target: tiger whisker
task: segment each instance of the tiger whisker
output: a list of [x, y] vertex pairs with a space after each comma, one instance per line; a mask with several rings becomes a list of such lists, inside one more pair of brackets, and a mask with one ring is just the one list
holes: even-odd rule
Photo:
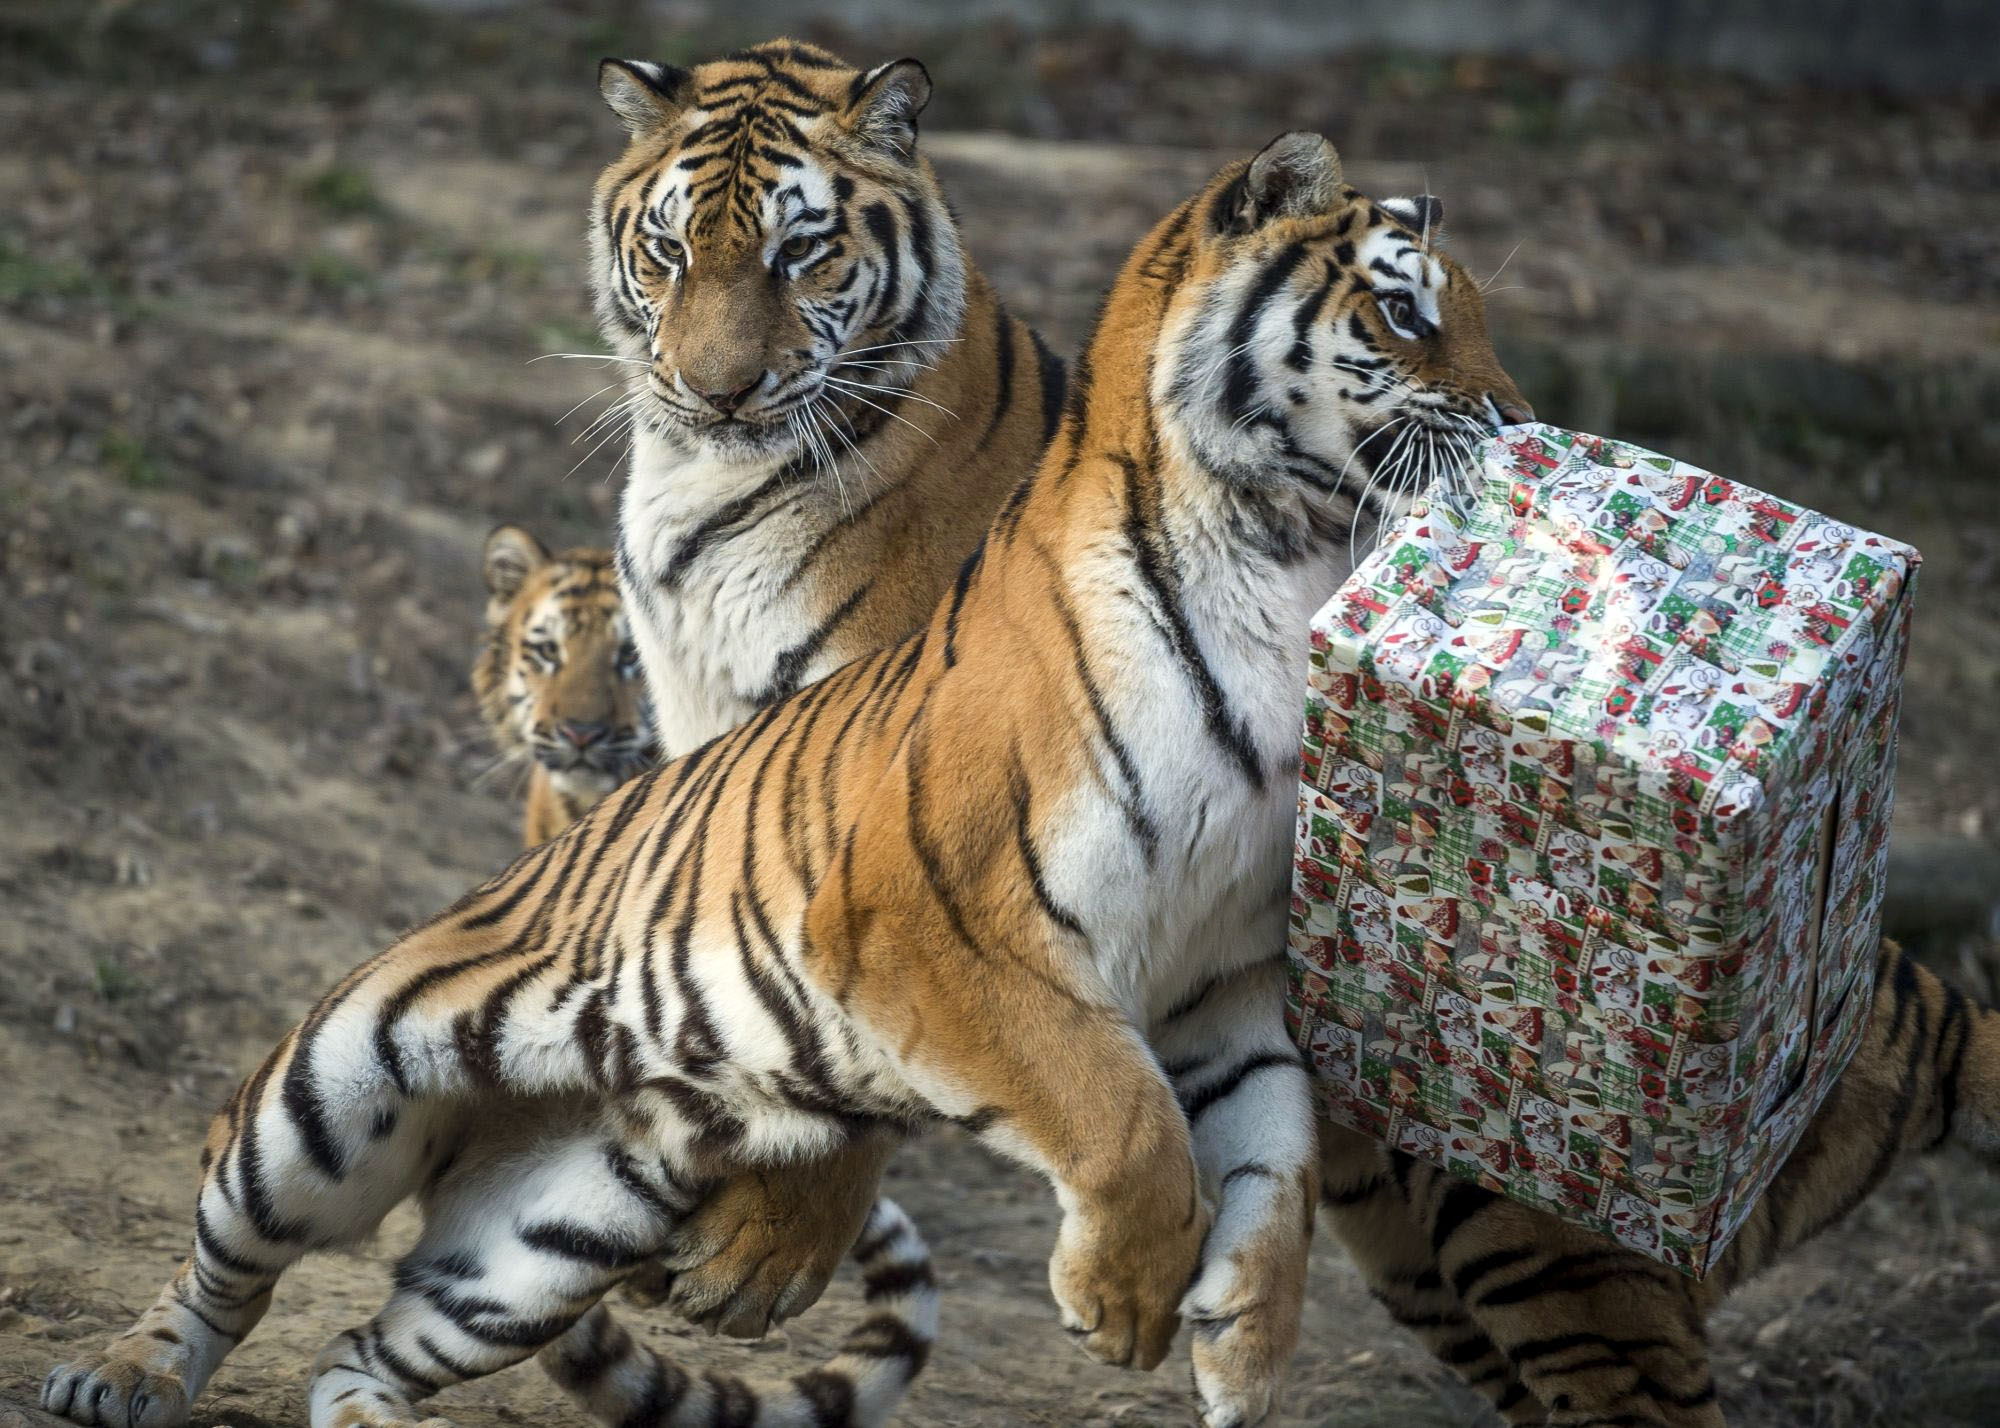
[[914, 423], [862, 395], [849, 384], [828, 377], [829, 384], [840, 386], [851, 399], [871, 408], [917, 432], [935, 445], [939, 445], [933, 436]]
[[586, 404], [605, 393], [619, 387], [623, 378], [601, 387], [577, 402], [558, 417], [552, 425], [559, 425]]
[[[1341, 486], [1347, 471], [1365, 448], [1384, 434], [1394, 429], [1404, 419], [1398, 416], [1392, 418], [1356, 444], [1334, 479], [1333, 485], [1337, 488]], [[1378, 466], [1371, 475], [1355, 505], [1355, 518], [1350, 524], [1350, 567], [1354, 564], [1355, 539], [1360, 521], [1367, 510], [1367, 500], [1382, 469]]]
[[866, 467], [873, 478], [880, 481], [880, 474], [872, 461], [859, 447], [848, 432], [843, 430], [839, 423], [845, 420], [830, 397], [816, 394], [808, 407], [816, 411], [819, 402], [826, 402], [830, 418], [825, 421], [825, 429], [829, 431]]
[[636, 398], [626, 398], [610, 406], [572, 439], [571, 444], [575, 444], [588, 438], [602, 425], [622, 415], [633, 415], [636, 409]]
[[622, 425], [614, 423], [570, 469], [559, 479], [559, 483], [566, 480], [590, 460], [609, 442], [631, 430], [632, 418], [628, 417]]
[[647, 366], [652, 365], [648, 359], [637, 359], [611, 354], [600, 354], [555, 352], [542, 354], [527, 361], [524, 365], [530, 365], [543, 360], [559, 359], [564, 360], [585, 360]]
[[892, 387], [850, 379], [842, 379], [829, 376], [826, 380], [830, 383], [851, 389], [861, 389], [889, 395], [898, 396], [921, 402], [941, 412], [950, 420], [958, 420], [957, 414], [939, 403], [912, 390]]
[[1507, 256], [1478, 289], [1483, 296], [1490, 290], [1491, 284], [1497, 280], [1525, 241], [1525, 239], [1516, 243]]
[[967, 340], [963, 338], [922, 338], [901, 340], [857, 348], [845, 349], [836, 355], [836, 363], [845, 357], [910, 346], [949, 345]]

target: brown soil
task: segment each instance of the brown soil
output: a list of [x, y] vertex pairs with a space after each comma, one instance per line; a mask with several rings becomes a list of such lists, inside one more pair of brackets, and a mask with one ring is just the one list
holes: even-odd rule
[[[557, 418], [608, 378], [536, 353], [596, 350], [580, 285], [581, 202], [616, 133], [573, 58], [618, 36], [413, 20], [376, 4], [302, 4], [287, 43], [209, 50], [202, 23], [166, 25], [176, 6], [95, 7], [92, 26], [68, 27], [68, 5], [22, 4], [0, 20], [0, 133], [0, 799], [0, 1422], [23, 1416], [47, 1367], [136, 1314], [183, 1251], [198, 1137], [235, 1079], [338, 972], [502, 862], [515, 836], [507, 790], [487, 788], [463, 674], [477, 617], [478, 540], [499, 519], [522, 519], [560, 541], [606, 538], [618, 463], [568, 443], [590, 414]], [[1446, 197], [1455, 249], [1494, 284], [1493, 325], [1545, 416], [1645, 440], [1915, 542], [1927, 553], [1907, 707], [1899, 830], [1989, 839], [2000, 824], [2000, 521], [1992, 497], [2000, 301], [2000, 125], [1990, 104], [1764, 92], [1746, 84], [1362, 59], [1303, 75], [1218, 68], [1092, 36], [996, 33], [942, 37], [936, 154], [982, 261], [1015, 308], [1072, 344], [1127, 244], [1215, 162], [1296, 121], [1327, 127], [1373, 192], [1428, 187]], [[1950, 1157], [1906, 1167], [1847, 1223], [1731, 1303], [1714, 1325], [1726, 1406], [1740, 1424], [1987, 1423], [2000, 1383], [2000, 1192], [1971, 1163]], [[937, 1135], [904, 1154], [891, 1186], [932, 1239], [945, 1292], [946, 1338], [901, 1421], [941, 1425], [1181, 1423], [1186, 1365], [1138, 1378], [1085, 1363], [1055, 1329], [1043, 1272], [1056, 1212], [1043, 1187], [960, 1137]], [[1372, 1305], [1335, 1247], [1321, 1243], [1285, 1424], [1481, 1422], [1478, 1408]], [[399, 1215], [367, 1252], [305, 1264], [198, 1410], [198, 1423], [300, 1423], [305, 1365], [330, 1332], [371, 1313], [411, 1221]], [[579, 1420], [528, 1367], [447, 1394], [440, 1407], [467, 1425]], [[771, 1373], [825, 1347], [855, 1303], [844, 1283], [801, 1325], [751, 1348], [687, 1338], [689, 1359]], [[917, 47], [874, 36], [848, 45], [857, 56]], [[1984, 947], [1935, 949], [1976, 971]]]

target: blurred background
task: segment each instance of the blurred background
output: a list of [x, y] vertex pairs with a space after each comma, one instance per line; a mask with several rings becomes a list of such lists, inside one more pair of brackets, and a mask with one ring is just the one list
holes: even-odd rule
[[[933, 5], [787, 0], [0, 0], [0, 800], [0, 1422], [71, 1341], [122, 1328], [181, 1254], [197, 1143], [213, 1106], [332, 976], [508, 858], [518, 824], [464, 690], [479, 617], [478, 545], [496, 521], [523, 520], [552, 543], [608, 543], [622, 452], [573, 441], [595, 415], [593, 367], [535, 356], [599, 350], [582, 281], [584, 200], [622, 136], [593, 89], [601, 54], [690, 62], [783, 31], [828, 44], [859, 64], [914, 53], [937, 81], [923, 132], [978, 257], [1011, 306], [1070, 348], [1130, 242], [1219, 163], [1297, 125], [1328, 133], [1367, 192], [1440, 194], [1450, 246], [1490, 288], [1496, 345], [1543, 417], [1651, 445], [1920, 546], [1925, 556], [1904, 720], [1892, 919], [1942, 972], [1991, 999], [2000, 831], [2000, 9], [1983, 0], [1860, 2], [1309, 0], [971, 0]], [[1729, 1305], [1712, 1325], [1732, 1424], [1988, 1424], [2000, 1395], [2000, 1186], [1968, 1161], [1908, 1165], [1848, 1222]], [[948, 1135], [906, 1153], [891, 1187], [933, 1238], [945, 1287], [946, 1339], [902, 1421], [973, 1425], [1182, 1423], [1184, 1368], [1142, 1379], [1087, 1365], [1060, 1340], [1044, 1289], [1055, 1207], [1038, 1183]], [[1370, 1303], [1334, 1248], [1320, 1246], [1287, 1424], [1480, 1422], [1479, 1409]], [[307, 1266], [214, 1386], [202, 1422], [299, 1423], [304, 1366], [330, 1332], [373, 1311], [403, 1218], [369, 1254]], [[444, 1409], [468, 1425], [575, 1418], [527, 1367], [449, 1394]], [[827, 1344], [855, 1302], [844, 1287], [802, 1324], [752, 1349], [689, 1340], [689, 1356], [771, 1374]]]

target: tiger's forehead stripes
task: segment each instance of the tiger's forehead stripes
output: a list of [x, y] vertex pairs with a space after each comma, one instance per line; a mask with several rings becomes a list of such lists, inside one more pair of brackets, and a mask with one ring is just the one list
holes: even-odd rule
[[[715, 238], [731, 232], [751, 237], [791, 221], [814, 221], [793, 210], [817, 210], [820, 215], [853, 192], [853, 180], [821, 171], [825, 157], [809, 130], [833, 119], [859, 97], [870, 72], [852, 71], [834, 56], [800, 44], [759, 46], [700, 68], [687, 113], [657, 159], [636, 204], [642, 224], [669, 223], [691, 238]], [[833, 75], [850, 76], [843, 84], [830, 83]]]

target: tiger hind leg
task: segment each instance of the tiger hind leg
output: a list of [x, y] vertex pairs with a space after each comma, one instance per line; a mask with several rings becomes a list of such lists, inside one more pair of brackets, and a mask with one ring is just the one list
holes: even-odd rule
[[1472, 1317], [1461, 1298], [1442, 1274], [1429, 1230], [1412, 1205], [1406, 1187], [1409, 1159], [1394, 1155], [1375, 1140], [1320, 1119], [1322, 1196], [1328, 1223], [1363, 1276], [1371, 1294], [1395, 1320], [1476, 1391], [1485, 1396], [1508, 1424], [1546, 1423], [1548, 1408], [1526, 1385], [1510, 1360]]
[[751, 1385], [738, 1378], [710, 1373], [693, 1375], [636, 1341], [599, 1303], [538, 1356], [545, 1370], [596, 1420], [626, 1428], [872, 1428], [885, 1423], [926, 1359], [937, 1332], [937, 1298], [926, 1246], [905, 1214], [890, 1201], [878, 1200], [851, 1252], [862, 1272], [868, 1315], [846, 1336], [833, 1360], [779, 1385]]
[[372, 1114], [355, 1139], [364, 1150], [339, 1194], [285, 1170], [297, 1154], [296, 1136], [278, 1103], [296, 1038], [289, 1036], [216, 1118], [206, 1142], [191, 1251], [155, 1302], [132, 1327], [105, 1347], [60, 1365], [47, 1376], [40, 1395], [43, 1408], [76, 1422], [134, 1428], [178, 1428], [224, 1357], [260, 1322], [282, 1271], [309, 1252], [353, 1245], [369, 1235], [393, 1206], [414, 1190], [439, 1145], [434, 1131], [416, 1114], [388, 1122]]
[[421, 1196], [426, 1226], [418, 1242], [397, 1266], [393, 1296], [368, 1324], [337, 1334], [316, 1359], [308, 1395], [312, 1428], [391, 1428], [421, 1421], [417, 1405], [444, 1388], [519, 1363], [570, 1329], [621, 1278], [654, 1257], [704, 1188], [679, 1180], [668, 1166], [622, 1137], [611, 1113], [586, 1103], [558, 1100], [509, 1106], [507, 1130], [469, 1145]]
[[1674, 1270], [1606, 1238], [1426, 1168], [1419, 1196], [1437, 1248], [1439, 1273], [1479, 1330], [1500, 1351], [1526, 1388], [1548, 1408], [1547, 1423], [1568, 1428], [1605, 1428], [1614, 1424], [1656, 1425], [1660, 1428], [1724, 1428], [1705, 1329], [1701, 1290]]
[[[524, 984], [506, 931], [464, 911], [418, 932], [348, 976], [276, 1047], [214, 1120], [203, 1154], [193, 1245], [186, 1261], [138, 1323], [103, 1350], [58, 1366], [43, 1383], [42, 1406], [81, 1424], [117, 1424], [124, 1428], [178, 1428], [223, 1358], [259, 1321], [281, 1272], [308, 1252], [345, 1247], [364, 1239], [450, 1155], [464, 1127], [479, 1123], [476, 1101], [509, 1093], [585, 1088], [591, 1079], [559, 1051], [534, 1062], [535, 1086], [513, 1085], [493, 1054], [491, 997]], [[481, 1015], [460, 1014], [469, 1002]]]

